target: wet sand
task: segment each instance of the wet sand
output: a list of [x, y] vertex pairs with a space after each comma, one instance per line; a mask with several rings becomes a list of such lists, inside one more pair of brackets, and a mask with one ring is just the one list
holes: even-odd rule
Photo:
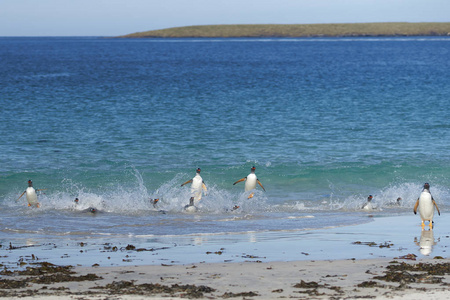
[[[437, 218], [435, 230], [421, 231], [419, 217], [383, 217], [366, 224], [296, 233], [284, 233], [275, 240], [270, 233], [230, 237], [218, 236], [203, 238], [201, 243], [187, 243], [183, 246], [150, 249], [128, 245], [107, 251], [97, 245], [79, 245], [76, 252], [63, 245], [40, 252], [38, 248], [2, 249], [2, 262], [6, 262], [1, 273], [0, 297], [30, 299], [145, 299], [199, 298], [216, 299], [228, 298], [247, 299], [273, 299], [284, 298], [307, 299], [351, 299], [364, 298], [387, 299], [447, 299], [450, 282], [450, 261], [447, 254], [450, 239], [449, 222], [444, 214]], [[29, 253], [39, 253], [39, 259], [34, 256]], [[10, 267], [15, 259], [17, 267]]]

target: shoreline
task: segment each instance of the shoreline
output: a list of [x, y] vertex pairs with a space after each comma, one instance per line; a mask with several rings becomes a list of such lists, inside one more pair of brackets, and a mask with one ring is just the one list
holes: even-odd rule
[[54, 239], [38, 240], [29, 239], [10, 242], [4, 240], [0, 249], [2, 253], [1, 263], [8, 268], [15, 268], [42, 261], [46, 261], [59, 265], [115, 267], [134, 265], [179, 265], [195, 263], [239, 263], [249, 261], [256, 262], [315, 260], [330, 260], [392, 258], [412, 253], [421, 258], [438, 256], [447, 257], [447, 248], [450, 244], [450, 220], [446, 219], [447, 214], [444, 213], [436, 219], [434, 230], [421, 230], [419, 216], [377, 216], [368, 215], [368, 223], [329, 228], [293, 231], [248, 232], [236, 234], [193, 235], [181, 236], [131, 236], [126, 238], [116, 239], [106, 236], [102, 238], [59, 237]]
[[292, 233], [259, 233], [234, 236], [210, 236], [206, 239], [196, 241], [191, 236], [189, 241], [176, 240], [181, 244], [170, 247], [141, 248], [145, 243], [134, 246], [129, 244], [115, 251], [87, 243], [74, 248], [60, 244], [42, 249], [39, 259], [35, 255], [37, 248], [12, 249], [7, 254], [2, 247], [2, 263], [16, 261], [16, 268], [10, 268], [4, 265], [1, 277], [0, 297], [31, 299], [106, 299], [110, 297], [117, 299], [162, 299], [195, 298], [221, 299], [226, 298], [263, 299], [291, 298], [306, 299], [354, 299], [358, 298], [393, 299], [445, 299], [450, 281], [450, 261], [446, 251], [450, 243], [449, 224], [445, 213], [436, 218], [434, 231], [420, 229], [420, 219], [416, 216], [371, 217], [373, 222], [357, 225]]
[[157, 30], [143, 31], [115, 37], [116, 38], [209, 38], [213, 37], [218, 38], [256, 37], [260, 38], [277, 37], [354, 37], [395, 36], [450, 36], [450, 23], [446, 22], [381, 22], [379, 23], [335, 23], [313, 24], [239, 24], [217, 25], [204, 25], [175, 27]]

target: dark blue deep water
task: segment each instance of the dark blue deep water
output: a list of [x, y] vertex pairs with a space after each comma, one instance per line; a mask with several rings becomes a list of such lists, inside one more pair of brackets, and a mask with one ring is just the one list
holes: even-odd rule
[[[93, 38], [0, 38], [0, 238], [106, 234], [141, 235], [178, 235], [203, 233], [318, 228], [366, 222], [366, 214], [359, 209], [369, 194], [373, 195], [377, 214], [410, 214], [424, 182], [430, 182], [432, 194], [443, 212], [450, 206], [450, 38], [422, 38], [257, 39], [115, 39]], [[196, 214], [185, 214], [182, 209], [189, 199], [189, 188], [179, 186], [194, 176], [199, 166], [208, 189]], [[233, 182], [247, 175], [253, 165], [266, 193], [258, 186], [253, 199], [248, 200], [242, 183], [233, 186]], [[45, 189], [39, 196], [41, 208], [27, 208], [25, 197], [15, 201], [25, 189], [30, 178], [35, 187]], [[94, 218], [79, 211], [92, 205], [103, 212]], [[161, 198], [156, 209], [148, 203], [148, 198]], [[402, 197], [401, 206], [390, 207], [397, 197]], [[231, 213], [225, 210], [239, 204], [240, 209]], [[80, 198], [80, 207], [74, 207], [73, 199]]]

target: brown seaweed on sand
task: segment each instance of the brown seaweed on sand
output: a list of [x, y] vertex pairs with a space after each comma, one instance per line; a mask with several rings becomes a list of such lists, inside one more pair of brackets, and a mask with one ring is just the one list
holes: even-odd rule
[[108, 290], [109, 294], [119, 295], [117, 294], [136, 295], [166, 294], [173, 296], [176, 295], [189, 298], [200, 298], [204, 297], [204, 293], [211, 293], [215, 291], [215, 290], [209, 287], [201, 285], [202, 286], [188, 285], [180, 285], [176, 284], [169, 286], [159, 284], [155, 284], [151, 283], [145, 284], [135, 285], [133, 281], [115, 281], [103, 287], [96, 287], [92, 289], [99, 289]]

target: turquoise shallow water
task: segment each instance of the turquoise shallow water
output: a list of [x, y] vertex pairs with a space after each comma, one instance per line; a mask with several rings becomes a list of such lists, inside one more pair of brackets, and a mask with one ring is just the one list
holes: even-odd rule
[[[432, 194], [443, 212], [449, 207], [449, 96], [450, 38], [406, 38], [274, 39], [145, 39], [134, 40], [91, 38], [0, 38], [0, 130], [2, 137], [0, 144], [0, 241], [57, 238], [63, 239], [102, 235], [119, 238], [152, 234], [158, 236], [260, 231], [303, 230], [368, 222], [366, 213], [359, 209], [369, 194], [374, 195], [375, 213], [383, 215], [410, 214], [424, 182], [430, 182]], [[208, 187], [208, 195], [204, 196], [197, 214], [185, 214], [182, 209], [189, 199], [189, 188], [179, 185], [194, 176], [196, 167], [202, 167], [202, 175]], [[242, 182], [234, 187], [233, 182], [247, 175], [252, 165], [267, 192], [258, 188], [254, 198], [247, 201]], [[24, 199], [15, 201], [25, 189], [30, 178], [36, 187], [46, 189], [39, 197], [42, 209], [28, 209]], [[94, 216], [81, 210], [95, 206], [101, 212]], [[161, 198], [156, 208], [149, 204], [149, 198]], [[399, 207], [391, 205], [399, 196], [404, 200]], [[80, 197], [81, 205], [75, 208], [73, 200]], [[239, 211], [228, 211], [234, 205], [240, 205]]]

